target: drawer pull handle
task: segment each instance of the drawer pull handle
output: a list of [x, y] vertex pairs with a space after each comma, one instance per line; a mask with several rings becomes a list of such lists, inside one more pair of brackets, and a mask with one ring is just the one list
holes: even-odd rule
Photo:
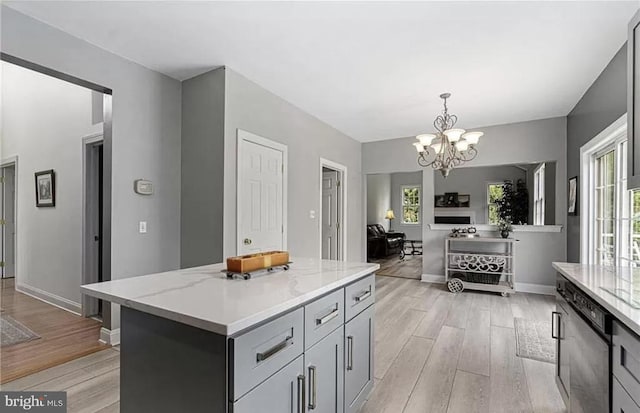
[[316, 366], [308, 366], [309, 380], [309, 392], [310, 394], [309, 399], [309, 404], [308, 406], [309, 410], [313, 410], [316, 408], [317, 400], [317, 389], [316, 370]]
[[298, 389], [297, 387], [298, 397], [298, 404], [297, 413], [305, 413], [306, 407], [306, 383], [305, 385], [306, 380], [304, 375], [300, 375], [297, 377], [297, 381]]
[[355, 297], [356, 304], [358, 302], [360, 302], [370, 297], [371, 295], [371, 291], [370, 289], [366, 291]]
[[555, 321], [560, 319], [561, 315], [559, 312], [554, 311], [552, 312], [551, 335], [553, 339], [560, 339], [559, 327], [559, 323], [555, 323], [557, 322]]
[[339, 315], [339, 309], [335, 308], [332, 312], [328, 314], [321, 318], [316, 319], [316, 325], [318, 326], [322, 325], [335, 318]]
[[265, 352], [261, 353], [257, 353], [257, 362], [261, 362], [267, 359], [291, 345], [293, 344], [293, 336], [288, 336], [285, 340], [271, 348]]
[[353, 370], [353, 336], [348, 336], [347, 339], [347, 370]]

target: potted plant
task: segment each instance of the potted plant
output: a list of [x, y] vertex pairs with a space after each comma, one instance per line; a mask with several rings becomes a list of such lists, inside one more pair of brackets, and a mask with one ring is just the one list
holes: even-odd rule
[[500, 232], [501, 237], [503, 238], [507, 238], [509, 237], [509, 233], [513, 231], [512, 222], [510, 218], [501, 218], [498, 223], [498, 228]]

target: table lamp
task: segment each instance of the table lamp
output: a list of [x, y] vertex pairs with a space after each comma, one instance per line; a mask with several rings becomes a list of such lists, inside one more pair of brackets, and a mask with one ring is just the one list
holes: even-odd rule
[[388, 209], [384, 218], [389, 220], [389, 231], [391, 231], [391, 220], [395, 219], [394, 211], [392, 209]]

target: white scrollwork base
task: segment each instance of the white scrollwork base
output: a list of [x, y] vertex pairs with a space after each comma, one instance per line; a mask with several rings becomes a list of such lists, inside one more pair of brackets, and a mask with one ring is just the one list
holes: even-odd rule
[[460, 255], [453, 255], [450, 257], [452, 265], [462, 270], [479, 271], [490, 273], [499, 273], [503, 271], [507, 261], [506, 257], [495, 256], [475, 254], [462, 254]]

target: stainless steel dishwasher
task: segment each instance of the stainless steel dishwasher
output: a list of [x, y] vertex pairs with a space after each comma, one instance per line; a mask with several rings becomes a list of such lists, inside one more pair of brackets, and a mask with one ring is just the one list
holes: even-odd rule
[[552, 335], [557, 341], [557, 384], [567, 404], [569, 412], [599, 413], [610, 412], [610, 393], [611, 373], [610, 369], [612, 317], [608, 312], [574, 285], [558, 274], [556, 301], [557, 311], [553, 312], [552, 321]]

